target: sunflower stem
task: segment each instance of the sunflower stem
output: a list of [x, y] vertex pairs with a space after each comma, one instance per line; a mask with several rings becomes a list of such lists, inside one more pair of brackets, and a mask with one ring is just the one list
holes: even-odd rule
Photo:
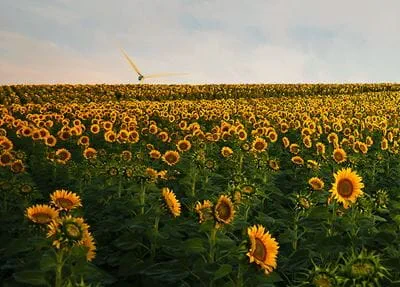
[[121, 198], [122, 190], [122, 178], [123, 177], [119, 176], [118, 187], [118, 198]]
[[240, 262], [238, 266], [237, 282], [236, 286], [238, 287], [242, 287], [243, 285], [243, 280], [242, 267], [241, 269], [242, 264]]
[[63, 250], [59, 250], [61, 251], [56, 252], [56, 272], [55, 287], [62, 287], [62, 270], [64, 262], [63, 259]]
[[197, 176], [197, 172], [194, 172], [192, 175], [192, 179], [191, 192], [191, 196], [194, 197], [195, 197], [195, 192], [196, 182]]
[[140, 198], [140, 203], [141, 207], [140, 214], [143, 215], [144, 215], [145, 207], [145, 185], [143, 180], [141, 180]]
[[151, 255], [152, 261], [155, 258], [156, 252], [157, 243], [159, 227], [160, 216], [158, 215], [156, 215], [154, 225], [154, 237], [151, 246]]
[[214, 226], [211, 230], [209, 238], [210, 249], [209, 252], [209, 263], [214, 263], [215, 261], [215, 248], [216, 238], [217, 228]]

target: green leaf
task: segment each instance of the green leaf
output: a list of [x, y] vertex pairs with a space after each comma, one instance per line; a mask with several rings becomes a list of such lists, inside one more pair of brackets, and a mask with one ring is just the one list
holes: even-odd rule
[[192, 254], [201, 253], [206, 251], [204, 246], [203, 244], [203, 240], [200, 238], [191, 238], [193, 239], [186, 240], [184, 244], [185, 248], [185, 251], [190, 254]]
[[232, 265], [228, 264], [223, 264], [214, 274], [214, 280], [217, 280], [226, 276], [232, 272]]
[[44, 271], [49, 271], [55, 268], [56, 266], [56, 258], [54, 252], [50, 251], [43, 253], [41, 260], [40, 261], [40, 270], [46, 272]]
[[14, 277], [17, 282], [24, 283], [37, 286], [44, 285], [48, 285], [48, 283], [45, 278], [45, 273], [41, 271], [23, 271], [19, 272], [13, 274]]

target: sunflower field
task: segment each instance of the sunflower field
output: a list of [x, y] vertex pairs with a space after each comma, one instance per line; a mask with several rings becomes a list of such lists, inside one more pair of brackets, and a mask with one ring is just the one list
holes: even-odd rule
[[272, 84], [268, 85], [35, 85], [0, 86], [0, 286], [300, 286], [400, 286], [400, 84]]

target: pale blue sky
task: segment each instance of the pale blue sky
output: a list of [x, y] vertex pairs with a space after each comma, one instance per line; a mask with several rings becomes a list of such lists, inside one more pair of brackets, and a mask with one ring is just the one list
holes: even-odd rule
[[133, 0], [129, 1], [81, 0], [0, 0], [0, 84], [23, 83], [135, 83], [138, 79], [119, 51], [118, 44], [122, 45], [144, 73], [187, 72], [187, 76], [153, 80], [149, 83], [249, 83], [338, 82], [398, 82], [400, 78], [400, 19], [397, 15], [400, 10], [400, 0], [339, 0], [333, 1], [315, 0], [256, 0], [252, 1], [216, 0]]

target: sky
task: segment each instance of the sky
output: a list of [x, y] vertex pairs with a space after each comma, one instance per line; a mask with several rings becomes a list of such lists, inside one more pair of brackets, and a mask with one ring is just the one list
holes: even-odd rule
[[185, 83], [189, 84], [232, 83], [307, 83], [400, 82], [400, 1], [396, 0], [246, 0], [46, 0], [0, 0], [0, 84], [110, 83], [137, 83], [137, 76], [123, 56], [119, 48], [123, 47], [144, 75], [158, 73], [188, 73], [187, 75], [164, 78], [148, 79], [147, 83]]

